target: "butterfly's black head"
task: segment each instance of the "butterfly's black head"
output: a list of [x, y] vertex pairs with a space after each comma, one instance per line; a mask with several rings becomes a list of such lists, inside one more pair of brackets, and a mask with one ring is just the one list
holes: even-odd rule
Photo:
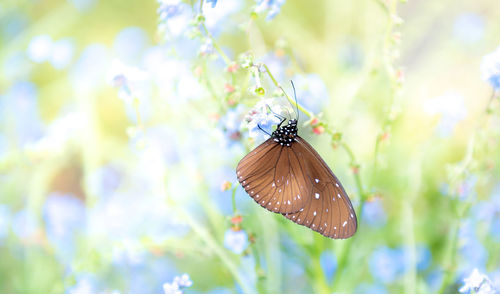
[[291, 146], [295, 140], [298, 131], [297, 126], [297, 121], [296, 119], [292, 119], [288, 121], [288, 125], [283, 126], [279, 126], [272, 134], [272, 137], [274, 141], [278, 143], [282, 146]]

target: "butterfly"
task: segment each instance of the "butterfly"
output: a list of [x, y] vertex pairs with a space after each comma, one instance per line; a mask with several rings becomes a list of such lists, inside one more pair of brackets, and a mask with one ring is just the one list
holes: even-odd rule
[[286, 119], [282, 117], [281, 121], [268, 139], [244, 157], [237, 166], [236, 171], [238, 181], [253, 200], [263, 207], [272, 212], [281, 214], [293, 222], [307, 227], [327, 237], [335, 239], [343, 239], [351, 237], [357, 231], [357, 220], [355, 212], [344, 188], [325, 162], [312, 146], [298, 135], [298, 119], [289, 119], [287, 124], [283, 125]]

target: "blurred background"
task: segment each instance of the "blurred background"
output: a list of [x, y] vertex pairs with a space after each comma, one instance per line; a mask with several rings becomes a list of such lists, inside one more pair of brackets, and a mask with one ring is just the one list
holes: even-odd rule
[[[184, 1], [72, 0], [1, 0], [0, 9], [0, 293], [455, 293], [493, 293], [500, 289], [500, 109], [497, 92], [500, 86], [500, 8], [494, 0], [425, 1], [367, 0], [344, 1], [226, 0]], [[359, 226], [354, 238], [333, 241], [268, 211], [253, 202], [236, 181], [235, 168], [239, 160], [267, 137], [256, 128], [258, 122], [270, 132], [276, 123], [265, 105], [282, 114], [295, 111], [278, 86], [292, 96], [289, 80], [294, 80], [301, 112], [299, 133], [316, 148], [344, 185], [357, 211]]]

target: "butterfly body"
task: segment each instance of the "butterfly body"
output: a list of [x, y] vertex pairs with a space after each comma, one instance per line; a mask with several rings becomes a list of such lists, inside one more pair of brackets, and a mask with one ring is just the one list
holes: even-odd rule
[[336, 239], [342, 239], [350, 237], [357, 231], [357, 219], [351, 203], [345, 191], [340, 182], [314, 148], [298, 135], [297, 120], [292, 119], [284, 126], [280, 123], [272, 134], [270, 138], [253, 150], [240, 161], [236, 170], [238, 180], [248, 194], [261, 206], [273, 212], [281, 214], [295, 223], [308, 227], [324, 236]]

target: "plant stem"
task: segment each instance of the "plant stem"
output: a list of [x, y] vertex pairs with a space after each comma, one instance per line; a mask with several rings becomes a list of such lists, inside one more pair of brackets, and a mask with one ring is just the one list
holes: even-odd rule
[[201, 25], [205, 32], [207, 36], [211, 41], [214, 48], [218, 53], [227, 65], [229, 65], [231, 64], [231, 60], [224, 52], [219, 46], [207, 28], [204, 22], [202, 22]]

